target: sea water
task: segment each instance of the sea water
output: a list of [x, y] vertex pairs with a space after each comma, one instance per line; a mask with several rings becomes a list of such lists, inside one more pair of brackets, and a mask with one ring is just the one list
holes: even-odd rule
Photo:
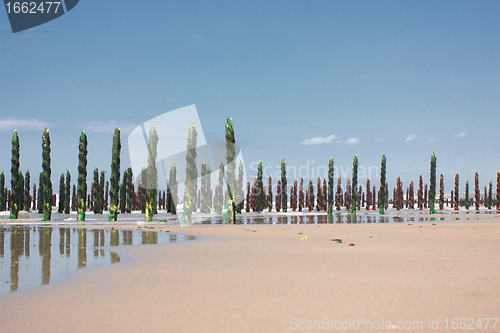
[[194, 239], [194, 236], [179, 235], [164, 231], [70, 228], [62, 228], [47, 226], [24, 225], [17, 226], [0, 227], [0, 295], [8, 293], [66, 280], [69, 272], [85, 267], [118, 263], [125, 259], [115, 252], [103, 249], [109, 247], [129, 245], [158, 244], [165, 244]]

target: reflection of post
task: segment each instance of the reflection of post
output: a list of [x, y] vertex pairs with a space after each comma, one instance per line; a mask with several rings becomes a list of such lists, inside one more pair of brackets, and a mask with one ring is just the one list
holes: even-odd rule
[[119, 231], [115, 229], [113, 229], [112, 231], [111, 229], [110, 241], [110, 245], [113, 246], [118, 246], [119, 244]]
[[11, 230], [11, 291], [15, 291], [18, 289], [19, 277], [19, 257], [23, 254], [24, 246], [24, 228], [19, 228], [13, 227]]
[[78, 245], [79, 243], [78, 250], [78, 268], [85, 267], [86, 265], [86, 258], [87, 254], [86, 252], [87, 234], [87, 230], [85, 229], [79, 229], [78, 232]]
[[133, 232], [130, 230], [124, 230], [123, 233], [123, 244], [126, 245], [132, 245], [133, 243]]
[[146, 231], [148, 232], [144, 231], [142, 233], [142, 244], [157, 244], [158, 242], [158, 233], [156, 232]]
[[94, 257], [96, 257], [97, 258], [99, 254], [99, 250], [96, 248], [98, 247], [100, 243], [99, 238], [100, 234], [100, 230], [96, 229], [93, 231], [94, 241]]
[[111, 263], [116, 263], [120, 262], [120, 258], [118, 254], [114, 252], [111, 252]]
[[41, 229], [39, 233], [40, 237], [39, 246], [40, 256], [42, 256], [42, 285], [50, 283], [50, 274], [51, 246], [52, 228], [45, 227]]
[[177, 235], [175, 234], [170, 234], [170, 242], [173, 243], [171, 242], [176, 242], [177, 240]]
[[30, 238], [31, 228], [25, 228], [24, 233], [24, 255], [27, 257], [31, 256], [30, 255]]
[[5, 254], [5, 233], [3, 228], [0, 228], [0, 257], [2, 257], [3, 258]]
[[65, 254], [65, 228], [59, 228], [60, 240], [59, 244], [60, 254], [61, 256]]
[[[100, 229], [100, 246], [104, 246], [105, 244], [105, 232], [103, 228], [101, 231]], [[105, 253], [105, 251], [101, 249], [100, 252], [100, 256], [104, 257]]]
[[68, 227], [67, 229], [65, 229], [66, 236], [65, 238], [66, 252], [66, 256], [69, 257], [70, 257], [71, 251], [71, 231]]

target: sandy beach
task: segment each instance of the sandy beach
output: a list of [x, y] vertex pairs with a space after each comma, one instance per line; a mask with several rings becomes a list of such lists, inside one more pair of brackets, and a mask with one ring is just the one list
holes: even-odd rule
[[[158, 226], [154, 228], [198, 237], [195, 241], [172, 244], [120, 247], [112, 250], [131, 259], [124, 263], [82, 269], [74, 272], [68, 281], [18, 292], [0, 297], [1, 332], [281, 332], [309, 330], [315, 326], [317, 330], [340, 330], [376, 331], [376, 325], [388, 325], [384, 329], [416, 325], [406, 331], [430, 331], [429, 322], [440, 331], [452, 331], [452, 318], [472, 318], [475, 324], [479, 318], [496, 318], [500, 317], [500, 219], [429, 223], [273, 225], [232, 225]], [[500, 323], [493, 329], [494, 319], [485, 330], [483, 319], [481, 332], [500, 330]], [[331, 239], [342, 239], [339, 243]]]

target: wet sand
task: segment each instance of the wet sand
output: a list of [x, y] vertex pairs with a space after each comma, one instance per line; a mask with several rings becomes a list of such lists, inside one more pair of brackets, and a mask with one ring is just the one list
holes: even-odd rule
[[[133, 260], [119, 264], [86, 268], [74, 272], [68, 281], [19, 292], [0, 297], [0, 332], [284, 332], [301, 330], [297, 325], [327, 325], [335, 325], [336, 320], [345, 325], [362, 318], [375, 324], [421, 321], [424, 329], [411, 329], [406, 331], [428, 331], [429, 317], [433, 323], [437, 318], [440, 331], [451, 331], [452, 318], [500, 318], [500, 219], [403, 224], [240, 225], [153, 226], [157, 229], [198, 236], [195, 241], [174, 244], [120, 247], [112, 250]], [[361, 324], [358, 331], [378, 331]], [[493, 322], [486, 329], [480, 331], [491, 331]], [[331, 241], [342, 238], [342, 243]], [[445, 323], [447, 317], [449, 322], [448, 330]], [[120, 226], [127, 230], [133, 226]], [[498, 322], [495, 331], [500, 329]]]

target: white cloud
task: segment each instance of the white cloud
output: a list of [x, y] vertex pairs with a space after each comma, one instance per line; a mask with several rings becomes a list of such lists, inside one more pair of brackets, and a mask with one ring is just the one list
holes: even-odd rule
[[116, 128], [120, 129], [121, 134], [129, 134], [139, 125], [134, 123], [119, 123], [116, 121], [104, 122], [94, 121], [92, 122], [83, 122], [75, 124], [79, 130], [84, 130], [88, 132], [100, 133], [109, 134], [113, 134]]
[[304, 140], [301, 144], [304, 145], [309, 145], [326, 144], [330, 143], [334, 141], [336, 137], [335, 135], [331, 135], [328, 137], [316, 137], [309, 139]]
[[408, 142], [413, 141], [416, 137], [417, 136], [413, 134], [411, 135], [406, 138], [406, 142]]
[[[156, 129], [157, 133], [160, 138], [163, 137], [169, 136], [170, 137], [178, 137], [187, 138], [187, 132], [185, 131], [181, 131], [180, 129], [160, 123], [160, 124], [156, 125]], [[151, 128], [147, 129], [146, 127], [145, 130], [148, 134], [151, 129]]]
[[10, 118], [6, 118], [0, 119], [0, 131], [29, 130], [39, 130], [43, 131], [46, 128], [50, 127], [50, 124], [48, 122], [35, 119], [27, 119], [8, 117]]
[[462, 132], [456, 135], [452, 135], [456, 138], [460, 138], [466, 136], [466, 132]]
[[353, 138], [349, 138], [345, 143], [349, 145], [354, 145], [359, 143], [360, 142], [359, 137], [351, 137]]
[[430, 139], [424, 142], [424, 145], [427, 144], [433, 143], [437, 141], [437, 139], [433, 138]]
[[[69, 124], [57, 123], [52, 123], [35, 119], [26, 119], [10, 117], [8, 118], [0, 118], [0, 131], [11, 131], [18, 130], [16, 131], [29, 130], [38, 130], [42, 131], [46, 128], [56, 127], [54, 126], [63, 127], [67, 127]], [[122, 134], [128, 134], [139, 125], [138, 124], [129, 122], [120, 122], [115, 121], [105, 122], [94, 121], [92, 122], [78, 122], [71, 125], [74, 126], [79, 130], [83, 130], [90, 132], [110, 134], [114, 133], [115, 128], [120, 128]]]

